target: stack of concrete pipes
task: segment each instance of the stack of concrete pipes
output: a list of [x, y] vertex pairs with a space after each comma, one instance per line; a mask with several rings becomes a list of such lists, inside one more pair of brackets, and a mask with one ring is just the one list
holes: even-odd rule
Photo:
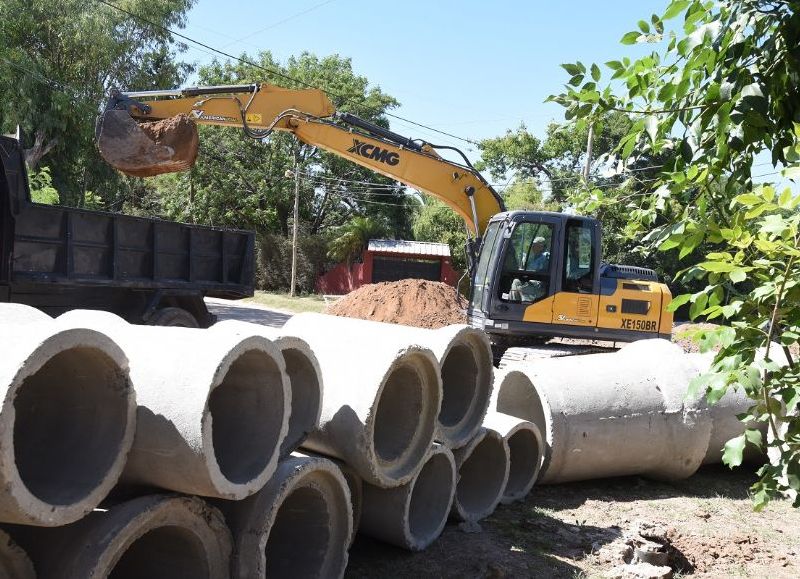
[[501, 499], [522, 498], [532, 486], [545, 452], [539, 432], [530, 422], [491, 412], [486, 418], [492, 383], [491, 355], [484, 334], [463, 326], [430, 331], [315, 315], [296, 316], [283, 330], [227, 321], [206, 330], [134, 326], [103, 312], [73, 311], [54, 320], [32, 308], [0, 303], [0, 387], [4, 393], [0, 419], [0, 576], [15, 578], [140, 577], [342, 577], [356, 526], [363, 532], [412, 550], [425, 548], [439, 535], [448, 517], [473, 522], [490, 513]]

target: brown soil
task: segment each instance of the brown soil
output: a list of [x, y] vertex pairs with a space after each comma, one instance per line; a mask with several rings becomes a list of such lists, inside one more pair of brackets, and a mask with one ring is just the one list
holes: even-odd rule
[[800, 576], [800, 513], [787, 501], [774, 501], [761, 513], [754, 513], [747, 491], [756, 477], [743, 466], [732, 471], [720, 465], [702, 467], [694, 476], [684, 481], [658, 482], [634, 476], [556, 485], [537, 486], [523, 502], [498, 507], [494, 514], [480, 523], [481, 532], [469, 533], [450, 522], [441, 537], [422, 553], [410, 553], [359, 535], [350, 553], [350, 562], [346, 574], [347, 579], [380, 577], [384, 579], [548, 577], [580, 578], [613, 576], [612, 570], [624, 564], [632, 531], [643, 528], [660, 529], [646, 536], [664, 545], [676, 577], [711, 578], [736, 576], [789, 578]]
[[186, 115], [180, 115], [157, 121], [138, 124], [124, 111], [109, 111], [103, 115], [98, 146], [103, 157], [118, 170], [130, 176], [145, 177], [186, 170], [194, 164], [198, 153], [199, 139], [197, 127], [194, 121]]
[[366, 285], [348, 294], [326, 309], [326, 313], [334, 315], [434, 329], [449, 325], [466, 323], [466, 302], [457, 295], [454, 288], [444, 283], [415, 279], [405, 279], [395, 282], [387, 282]]

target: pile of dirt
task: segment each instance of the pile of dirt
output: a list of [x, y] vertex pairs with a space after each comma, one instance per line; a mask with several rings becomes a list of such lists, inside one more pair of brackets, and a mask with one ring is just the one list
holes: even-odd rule
[[466, 323], [466, 302], [457, 295], [454, 288], [444, 283], [415, 279], [407, 279], [399, 281], [365, 285], [345, 296], [327, 308], [326, 313], [334, 315], [434, 329], [449, 325]]

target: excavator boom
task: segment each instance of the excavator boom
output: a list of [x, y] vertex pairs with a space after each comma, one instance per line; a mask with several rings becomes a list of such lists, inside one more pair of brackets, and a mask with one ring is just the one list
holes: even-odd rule
[[463, 156], [463, 164], [444, 159], [436, 151], [437, 146], [412, 140], [349, 114], [337, 112], [325, 93], [318, 90], [290, 90], [264, 84], [206, 87], [132, 93], [114, 93], [98, 122], [97, 143], [103, 158], [118, 170], [133, 176], [148, 176], [185, 170], [195, 163], [199, 142], [196, 124], [204, 124], [242, 128], [248, 136], [259, 139], [275, 130], [290, 132], [303, 142], [326, 150], [433, 196], [447, 204], [466, 221], [473, 236], [480, 238], [490, 218], [504, 208], [501, 198]]

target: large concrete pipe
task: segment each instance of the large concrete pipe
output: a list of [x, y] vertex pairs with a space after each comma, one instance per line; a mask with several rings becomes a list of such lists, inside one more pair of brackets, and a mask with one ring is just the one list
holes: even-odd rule
[[361, 478], [355, 470], [342, 461], [331, 459], [340, 470], [345, 479], [350, 493], [352, 510], [352, 530], [349, 542], [349, 547], [354, 541], [359, 528], [363, 510], [364, 491], [363, 493], [364, 484]]
[[487, 414], [484, 422], [484, 426], [498, 432], [503, 438], [509, 453], [509, 474], [507, 483], [503, 491], [501, 502], [505, 504], [524, 499], [531, 490], [536, 481], [544, 459], [544, 443], [538, 427], [531, 422], [490, 410]]
[[498, 377], [496, 410], [533, 422], [545, 436], [547, 450], [539, 479], [543, 484], [636, 474], [660, 478], [685, 478], [694, 473], [704, 459], [711, 434], [711, 418], [706, 408], [697, 402], [685, 400], [689, 382], [699, 371], [678, 346], [664, 340], [643, 340], [629, 345], [618, 352], [529, 361]]
[[454, 455], [457, 472], [457, 484], [450, 515], [457, 520], [474, 523], [491, 514], [502, 499], [509, 475], [509, 450], [502, 437], [497, 431], [483, 427], [467, 445], [454, 451]]
[[0, 303], [0, 332], [7, 331], [2, 328], [8, 325], [18, 325], [46, 321], [51, 321], [52, 318], [40, 310], [28, 305], [13, 303]]
[[355, 469], [365, 482], [386, 488], [400, 485], [409, 481], [419, 469], [433, 440], [441, 401], [441, 382], [438, 362], [430, 350], [413, 342], [374, 332], [374, 322], [317, 315], [300, 314], [291, 318], [283, 328], [285, 335], [297, 335], [309, 344], [317, 357], [325, 381], [320, 428], [311, 434], [303, 446], [316, 452], [342, 459]]
[[439, 537], [447, 521], [455, 490], [455, 462], [451, 451], [443, 445], [434, 445], [422, 468], [410, 482], [395, 488], [384, 489], [368, 484], [364, 484], [364, 501], [360, 532], [391, 544], [413, 551], [423, 550]]
[[0, 578], [5, 579], [35, 579], [36, 576], [33, 565], [26, 552], [17, 545], [4, 531], [0, 530]]
[[262, 487], [275, 470], [281, 444], [287, 431], [290, 395], [282, 355], [272, 343], [260, 336], [241, 338], [235, 335], [195, 329], [130, 325], [112, 314], [77, 310], [60, 316], [55, 323], [64, 326], [80, 324], [101, 328], [117, 340], [129, 356], [131, 379], [137, 392], [138, 402], [136, 437], [121, 481], [127, 484], [151, 486], [193, 494], [237, 500], [246, 497]]
[[437, 428], [436, 439], [451, 448], [457, 448], [466, 444], [479, 429], [488, 407], [491, 393], [493, 372], [491, 348], [486, 333], [465, 325], [453, 325], [433, 330], [400, 325], [315, 314], [302, 314], [308, 325], [326, 325], [348, 335], [358, 332], [368, 334], [375, 340], [403, 344], [417, 344], [431, 349], [440, 364], [443, 394], [440, 413], [437, 418]]
[[0, 394], [3, 400], [0, 417], [0, 521], [47, 526], [64, 525], [80, 518], [97, 506], [118, 480], [134, 437], [136, 400], [128, 373], [128, 361], [122, 349], [105, 334], [86, 328], [59, 329], [51, 321], [20, 325], [3, 325], [0, 329]]
[[236, 332], [239, 336], [260, 335], [272, 340], [282, 353], [285, 362], [291, 393], [291, 408], [289, 420], [288, 432], [281, 446], [281, 456], [285, 457], [301, 445], [308, 435], [318, 426], [320, 417], [323, 383], [318, 361], [306, 342], [295, 336], [282, 335], [280, 329], [234, 320], [225, 320], [212, 326], [213, 330]]
[[330, 461], [323, 458], [294, 455], [281, 461], [275, 474], [258, 493], [239, 502], [215, 501], [225, 513], [234, 538], [233, 577], [240, 579], [251, 579], [267, 577], [322, 578], [342, 577], [347, 564], [352, 527], [352, 510], [349, 490], [341, 471]]
[[179, 577], [198, 579], [223, 579], [230, 576], [231, 537], [221, 514], [198, 498], [169, 495], [149, 495], [115, 505], [106, 510], [97, 510], [78, 522], [58, 528], [40, 529], [15, 525], [7, 530], [26, 550], [33, 561], [39, 579], [172, 579]]

